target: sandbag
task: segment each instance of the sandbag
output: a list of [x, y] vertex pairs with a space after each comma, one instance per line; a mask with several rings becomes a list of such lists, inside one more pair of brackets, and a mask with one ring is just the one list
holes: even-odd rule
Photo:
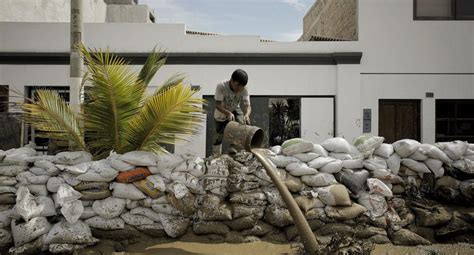
[[331, 152], [330, 154], [329, 152], [329, 157], [330, 157], [340, 160], [351, 160], [354, 158], [350, 155], [352, 154], [344, 153], [339, 153]]
[[36, 184], [46, 184], [50, 177], [51, 176], [45, 175], [38, 176], [28, 171], [20, 173], [16, 176], [17, 181], [21, 184], [23, 185]]
[[343, 160], [342, 163], [342, 167], [348, 169], [359, 169], [363, 168], [363, 158], [357, 158], [359, 159]]
[[370, 192], [368, 193], [373, 194], [379, 194], [385, 197], [391, 197], [394, 195], [393, 194], [390, 188], [384, 183], [380, 180], [375, 178], [371, 178], [367, 179], [367, 184], [369, 188]]
[[105, 182], [82, 182], [75, 186], [74, 185], [74, 189], [78, 191], [82, 191], [86, 190], [95, 191], [105, 190], [109, 189], [109, 183]]
[[315, 169], [319, 169], [329, 163], [336, 161], [336, 159], [328, 157], [319, 157], [313, 160], [308, 163], [308, 166]]
[[307, 164], [303, 163], [292, 163], [288, 165], [287, 164], [286, 169], [291, 175], [295, 176], [299, 176], [315, 174], [317, 173], [317, 170], [308, 166]]
[[98, 161], [94, 161], [91, 165], [88, 171], [85, 173], [77, 176], [77, 180], [82, 181], [108, 182], [110, 182], [114, 180], [118, 174], [118, 171], [114, 169], [108, 165], [106, 160], [102, 160]]
[[357, 198], [361, 193], [365, 191], [366, 186], [366, 182], [369, 176], [369, 172], [366, 170], [357, 171], [353, 171], [349, 169], [343, 169], [343, 170], [335, 175], [337, 181], [346, 186], [349, 190], [352, 196]]
[[281, 145], [282, 151], [282, 153], [286, 155], [294, 155], [299, 153], [303, 153], [310, 152], [313, 148], [313, 144], [300, 138], [294, 138], [292, 139], [287, 140]]
[[133, 183], [138, 189], [148, 196], [152, 198], [158, 198], [161, 193], [159, 189], [154, 188], [154, 184], [146, 179], [138, 181], [137, 181]]
[[320, 173], [321, 172], [332, 174], [339, 172], [342, 168], [343, 163], [342, 162], [342, 161], [338, 159], [325, 165], [320, 168], [319, 169]]
[[11, 204], [15, 204], [16, 202], [16, 195], [14, 194], [9, 193], [7, 194], [0, 194], [0, 205]]
[[61, 206], [67, 203], [73, 202], [77, 200], [81, 197], [81, 194], [70, 186], [66, 184], [61, 184], [58, 189], [56, 202]]
[[194, 206], [195, 196], [189, 192], [183, 197], [179, 199], [171, 192], [166, 195], [166, 197], [168, 202], [184, 214], [188, 216], [190, 216], [196, 212], [196, 208]]
[[452, 165], [452, 166], [461, 171], [468, 174], [474, 174], [474, 162], [466, 158], [458, 160], [456, 160]]
[[34, 166], [36, 167], [45, 169], [56, 168], [54, 164], [50, 161], [45, 159], [40, 159], [42, 160], [37, 160], [34, 162]]
[[173, 238], [176, 238], [181, 236], [186, 233], [188, 227], [190, 223], [190, 220], [182, 217], [163, 214], [160, 215], [161, 219], [160, 221], [167, 235]]
[[340, 137], [336, 137], [334, 138], [330, 138], [322, 142], [321, 145], [325, 150], [332, 152], [346, 153], [350, 153], [350, 145], [344, 138]]
[[358, 203], [365, 207], [367, 210], [367, 215], [373, 219], [381, 216], [388, 210], [388, 206], [384, 196], [377, 194], [373, 194], [363, 193], [358, 199]]
[[387, 169], [388, 166], [387, 165], [386, 161], [382, 158], [377, 156], [373, 156], [363, 161], [364, 168], [365, 168], [372, 171], [382, 169]]
[[260, 187], [260, 183], [258, 182], [242, 182], [238, 183], [232, 183], [227, 186], [227, 188], [229, 192], [246, 191], [256, 189]]
[[69, 166], [57, 166], [61, 169], [75, 175], [78, 175], [86, 173], [92, 165], [93, 163], [93, 161], [88, 161], [90, 162], [84, 162], [77, 164]]
[[401, 164], [406, 166], [410, 169], [418, 173], [431, 173], [431, 172], [425, 164], [421, 162], [418, 162], [414, 160], [407, 158], [401, 160]]
[[281, 146], [279, 145], [274, 146], [270, 147], [270, 149], [273, 153], [277, 155], [282, 153], [281, 148]]
[[355, 218], [359, 216], [361, 214], [367, 211], [368, 210], [364, 207], [356, 203], [352, 203], [351, 206], [326, 206], [325, 208], [325, 212], [328, 217], [331, 218], [342, 221], [346, 220], [350, 220]]
[[426, 166], [432, 171], [436, 178], [439, 178], [443, 176], [444, 175], [444, 171], [443, 166], [442, 168], [443, 163], [441, 160], [435, 159], [429, 158], [431, 159], [427, 159], [424, 163], [426, 164]]
[[133, 215], [129, 212], [127, 212], [119, 216], [124, 220], [124, 221], [126, 224], [134, 226], [145, 225], [151, 225], [155, 222], [154, 221], [147, 217], [142, 215]]
[[327, 187], [317, 188], [318, 197], [324, 204], [334, 206], [338, 205], [339, 206], [349, 206], [351, 205], [351, 201], [347, 190], [345, 186], [338, 184], [334, 184]]
[[292, 163], [297, 163], [301, 161], [296, 158], [291, 156], [279, 155], [274, 156], [268, 157], [272, 163], [273, 162], [278, 168], [284, 168], [288, 165]]
[[295, 154], [292, 156], [303, 162], [308, 162], [319, 157], [319, 155], [313, 152], [306, 152], [308, 153], [303, 153]]
[[23, 166], [12, 164], [10, 165], [4, 165], [0, 166], [0, 176], [6, 176], [15, 177], [19, 174], [23, 172], [29, 168], [27, 166]]
[[64, 222], [59, 222], [54, 225], [45, 236], [43, 240], [45, 244], [86, 244], [90, 245], [98, 242], [99, 240], [93, 237], [90, 229], [88, 225], [81, 221], [75, 222], [77, 223], [72, 224]]
[[0, 247], [3, 247], [10, 246], [13, 242], [12, 236], [10, 230], [0, 228]]
[[197, 190], [199, 185], [199, 179], [192, 175], [188, 173], [182, 172], [173, 172], [170, 177], [171, 180], [174, 181], [180, 182], [184, 184], [187, 187], [194, 190]]
[[393, 143], [394, 151], [402, 158], [406, 158], [418, 150], [420, 144], [418, 141], [410, 139], [403, 139]]
[[394, 149], [392, 144], [382, 143], [379, 147], [375, 149], [374, 154], [375, 155], [382, 157], [386, 159], [387, 159], [394, 153]]
[[53, 177], [49, 179], [46, 186], [48, 190], [49, 191], [54, 193], [57, 192], [60, 185], [65, 183], [64, 179], [60, 177]]
[[384, 183], [399, 184], [403, 183], [404, 182], [402, 178], [400, 176], [392, 174], [388, 170], [382, 169], [381, 170], [377, 170], [372, 172], [373, 177], [378, 179], [384, 182]]
[[277, 206], [271, 205], [266, 208], [265, 211], [264, 221], [272, 225], [279, 227], [284, 227], [294, 223], [292, 218], [288, 210], [289, 209], [279, 207]]
[[153, 184], [153, 188], [156, 189], [158, 189], [160, 191], [165, 191], [166, 189], [166, 183], [164, 178], [159, 175], [151, 175], [146, 178], [146, 180], [147, 180]]
[[310, 175], [306, 175], [301, 177], [301, 181], [307, 185], [309, 186], [318, 187], [323, 187], [328, 186], [334, 184], [338, 183], [337, 182], [333, 175], [328, 173], [316, 173], [318, 174]]
[[151, 152], [141, 151], [130, 151], [118, 157], [118, 159], [135, 166], [157, 166], [158, 159], [157, 155]]
[[61, 213], [65, 218], [67, 222], [73, 224], [77, 222], [82, 214], [83, 214], [84, 208], [81, 201], [77, 200], [76, 201], [70, 202], [63, 205], [61, 209]]
[[152, 210], [153, 209], [142, 207], [138, 207], [131, 210], [130, 211], [131, 214], [134, 215], [140, 215], [145, 216], [150, 219], [151, 219], [155, 222], [160, 222], [161, 220], [160, 213], [157, 213]]
[[193, 229], [194, 233], [199, 234], [197, 235], [213, 234], [225, 235], [230, 232], [230, 230], [228, 226], [221, 222], [215, 221], [199, 221], [193, 223]]
[[292, 175], [288, 174], [284, 182], [285, 185], [289, 190], [290, 191], [295, 193], [300, 191], [302, 190], [304, 185], [301, 180], [300, 178], [294, 177]]
[[281, 196], [277, 188], [275, 187], [267, 187], [262, 189], [266, 197], [268, 202], [273, 205], [276, 205], [280, 207], [286, 207], [286, 205]]
[[44, 209], [45, 205], [46, 204], [37, 204], [33, 196], [32, 196], [27, 188], [23, 186], [20, 186], [17, 192], [16, 197], [17, 195], [16, 200], [15, 210], [27, 223], [31, 218], [39, 216]]
[[125, 199], [123, 199], [112, 197], [110, 197], [103, 200], [95, 200], [92, 206], [93, 210], [100, 216], [107, 219], [110, 219], [118, 217], [124, 211], [126, 203]]
[[7, 209], [9, 210], [1, 211], [0, 214], [0, 229], [10, 227], [11, 221], [14, 217], [16, 213], [14, 209]]
[[[249, 205], [235, 203], [231, 205], [231, 209], [232, 213], [230, 218], [236, 219], [239, 218], [251, 215], [263, 215], [265, 208], [264, 206], [247, 206]], [[229, 218], [228, 215], [227, 218]]]
[[324, 157], [328, 157], [328, 152], [319, 144], [313, 144], [313, 148], [311, 152], [318, 154], [320, 156]]
[[458, 141], [448, 142], [443, 142], [435, 143], [435, 146], [442, 150], [450, 159], [454, 161], [457, 160], [461, 159], [461, 158], [467, 150], [468, 148], [468, 143], [461, 141], [456, 140]]
[[135, 166], [124, 161], [120, 159], [119, 159], [121, 155], [115, 153], [112, 150], [108, 158], [107, 159], [111, 167], [120, 172], [126, 172], [134, 169], [135, 167]]
[[127, 184], [115, 182], [111, 183], [110, 187], [113, 191], [112, 194], [114, 197], [127, 199], [134, 200], [138, 200], [146, 198], [146, 196], [137, 188], [132, 184]]
[[257, 190], [249, 192], [236, 192], [231, 194], [229, 200], [230, 202], [235, 203], [240, 203], [248, 205], [253, 205], [257, 206], [266, 204], [266, 198], [265, 194], [261, 191]]
[[92, 156], [89, 152], [81, 151], [77, 151], [71, 152], [65, 151], [67, 152], [61, 152], [55, 155], [54, 162], [55, 163], [57, 164], [72, 165], [78, 164], [83, 162], [87, 162], [92, 160]]
[[29, 185], [27, 185], [28, 188], [33, 195], [38, 196], [46, 196], [48, 195], [48, 191], [46, 185], [42, 184], [37, 184], [39, 185], [33, 184]]
[[116, 178], [116, 181], [120, 183], [130, 183], [138, 181], [144, 179], [151, 174], [147, 167], [138, 167], [130, 171], [119, 173]]
[[211, 190], [213, 189], [227, 186], [228, 182], [227, 183], [228, 179], [225, 177], [209, 177], [205, 176], [207, 177], [203, 177], [200, 182], [204, 190]]
[[87, 219], [92, 217], [97, 216], [97, 213], [93, 210], [91, 206], [82, 206], [84, 207], [83, 212], [80, 217], [80, 219]]
[[358, 150], [362, 152], [366, 152], [377, 149], [383, 142], [385, 138], [378, 136], [362, 135], [355, 139], [354, 145]]
[[32, 167], [28, 170], [31, 172], [36, 175], [44, 175], [53, 176], [57, 175], [60, 171], [55, 165], [54, 167], [46, 169], [38, 167]]
[[16, 177], [2, 176], [0, 176], [0, 186], [12, 186], [16, 184], [17, 182]]
[[387, 166], [393, 174], [398, 174], [399, 170], [400, 170], [401, 160], [400, 156], [396, 153], [393, 153], [389, 158], [390, 159], [386, 160]]
[[88, 201], [101, 200], [106, 198], [112, 196], [112, 194], [110, 190], [97, 190], [99, 191], [93, 190], [88, 190], [86, 191], [81, 191], [81, 199], [84, 200]]
[[181, 156], [177, 154], [166, 153], [162, 153], [155, 156], [157, 156], [157, 162], [156, 166], [161, 169], [163, 170], [170, 169], [168, 170], [172, 170], [175, 168], [185, 160], [181, 157]]
[[30, 242], [44, 234], [48, 233], [52, 226], [45, 217], [37, 217], [23, 223], [18, 223], [17, 220], [12, 220], [11, 225], [12, 234], [15, 246], [18, 247], [22, 245]]
[[417, 161], [424, 161], [428, 159], [428, 156], [427, 156], [425, 151], [422, 149], [421, 144], [420, 146], [409, 158], [414, 160]]
[[93, 217], [85, 220], [84, 222], [91, 227], [106, 230], [124, 229], [125, 225], [124, 220], [119, 217], [118, 218], [108, 219], [104, 218], [100, 216], [95, 216]]
[[296, 202], [302, 211], [303, 212], [305, 213], [314, 208], [324, 208], [325, 206], [325, 204], [321, 202], [322, 201], [318, 198], [305, 196], [298, 196], [294, 198]]
[[226, 158], [220, 157], [218, 158], [217, 158], [206, 161], [206, 167], [205, 176], [220, 177], [225, 177], [229, 175], [229, 169]]
[[152, 204], [151, 207], [155, 212], [160, 213], [173, 215], [180, 216], [185, 216], [185, 214], [172, 205], [167, 203], [165, 204]]
[[203, 206], [200, 207], [197, 212], [197, 216], [200, 220], [209, 221], [219, 221], [232, 220], [232, 211], [230, 207], [227, 203], [223, 203], [214, 208], [210, 208]]
[[452, 160], [447, 156], [445, 152], [444, 152], [439, 148], [433, 145], [429, 144], [421, 144], [420, 147], [421, 148], [425, 151], [426, 155], [430, 158], [441, 160], [443, 163], [447, 164], [452, 163]]
[[16, 193], [17, 189], [15, 187], [9, 186], [0, 186], [0, 194], [12, 193]]

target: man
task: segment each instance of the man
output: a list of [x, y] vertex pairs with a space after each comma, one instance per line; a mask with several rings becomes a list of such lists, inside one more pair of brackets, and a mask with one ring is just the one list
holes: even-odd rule
[[[232, 74], [230, 80], [219, 83], [216, 88], [215, 97], [216, 105], [214, 113], [215, 125], [216, 133], [213, 148], [213, 155], [217, 155], [221, 154], [223, 133], [226, 126], [230, 121], [237, 121], [242, 124], [250, 124], [250, 114], [251, 112], [250, 97], [246, 87], [248, 80], [248, 75], [243, 69], [237, 69]], [[240, 107], [241, 102], [243, 106], [243, 113]]]

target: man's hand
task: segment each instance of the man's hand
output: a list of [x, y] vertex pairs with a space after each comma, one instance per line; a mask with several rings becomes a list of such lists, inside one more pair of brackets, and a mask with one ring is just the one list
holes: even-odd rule
[[227, 116], [227, 120], [230, 121], [234, 121], [235, 119], [235, 117], [233, 113], [232, 112], [228, 112]]
[[245, 124], [248, 125], [250, 125], [250, 117], [248, 115], [244, 115], [243, 119]]

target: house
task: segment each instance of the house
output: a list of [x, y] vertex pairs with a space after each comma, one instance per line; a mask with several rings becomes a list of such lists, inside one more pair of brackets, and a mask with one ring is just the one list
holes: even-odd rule
[[[386, 136], [388, 143], [401, 138], [413, 138], [426, 143], [458, 139], [474, 142], [474, 62], [474, 10], [470, 0], [359, 0], [354, 2], [356, 27], [351, 26], [350, 20], [340, 27], [351, 27], [350, 37], [331, 35], [327, 29], [318, 29], [318, 21], [306, 27], [314, 31], [325, 31], [308, 37], [328, 39], [312, 41], [304, 34], [299, 42], [271, 42], [263, 40], [258, 36], [236, 36], [199, 33], [187, 33], [184, 24], [90, 22], [84, 25], [84, 39], [87, 46], [99, 48], [108, 48], [112, 51], [128, 57], [137, 65], [143, 64], [146, 54], [156, 45], [168, 51], [168, 63], [151, 83], [158, 85], [171, 75], [179, 71], [186, 74], [186, 82], [200, 88], [199, 95], [212, 102], [215, 86], [218, 82], [228, 78], [234, 69], [243, 67], [249, 74], [249, 88], [252, 98], [254, 124], [261, 126], [270, 137], [273, 111], [268, 107], [272, 103], [291, 100], [298, 111], [292, 113], [300, 117], [297, 127], [299, 136], [317, 143], [331, 136], [342, 136], [351, 141], [362, 133]], [[0, 84], [5, 89], [23, 91], [28, 94], [39, 86], [57, 87], [67, 94], [69, 69], [69, 24], [63, 22], [24, 22], [20, 20], [5, 21], [3, 13], [0, 17]], [[212, 140], [212, 117], [209, 111], [201, 133], [188, 144], [176, 144], [175, 152], [191, 152], [203, 156], [210, 151]], [[308, 13], [321, 4], [329, 4], [345, 0], [319, 0]], [[319, 8], [320, 12], [338, 10], [337, 8]], [[11, 101], [20, 100], [10, 97]], [[5, 1], [11, 4], [17, 1]]]

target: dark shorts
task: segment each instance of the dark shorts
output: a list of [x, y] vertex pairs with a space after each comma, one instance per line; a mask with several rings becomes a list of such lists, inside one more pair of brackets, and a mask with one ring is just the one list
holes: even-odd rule
[[[222, 144], [222, 142], [224, 130], [229, 121], [218, 121], [214, 119], [215, 129], [216, 133], [215, 131], [214, 145], [218, 145]], [[244, 123], [243, 118], [243, 112], [241, 111], [234, 111], [233, 113], [236, 121], [242, 124]]]

